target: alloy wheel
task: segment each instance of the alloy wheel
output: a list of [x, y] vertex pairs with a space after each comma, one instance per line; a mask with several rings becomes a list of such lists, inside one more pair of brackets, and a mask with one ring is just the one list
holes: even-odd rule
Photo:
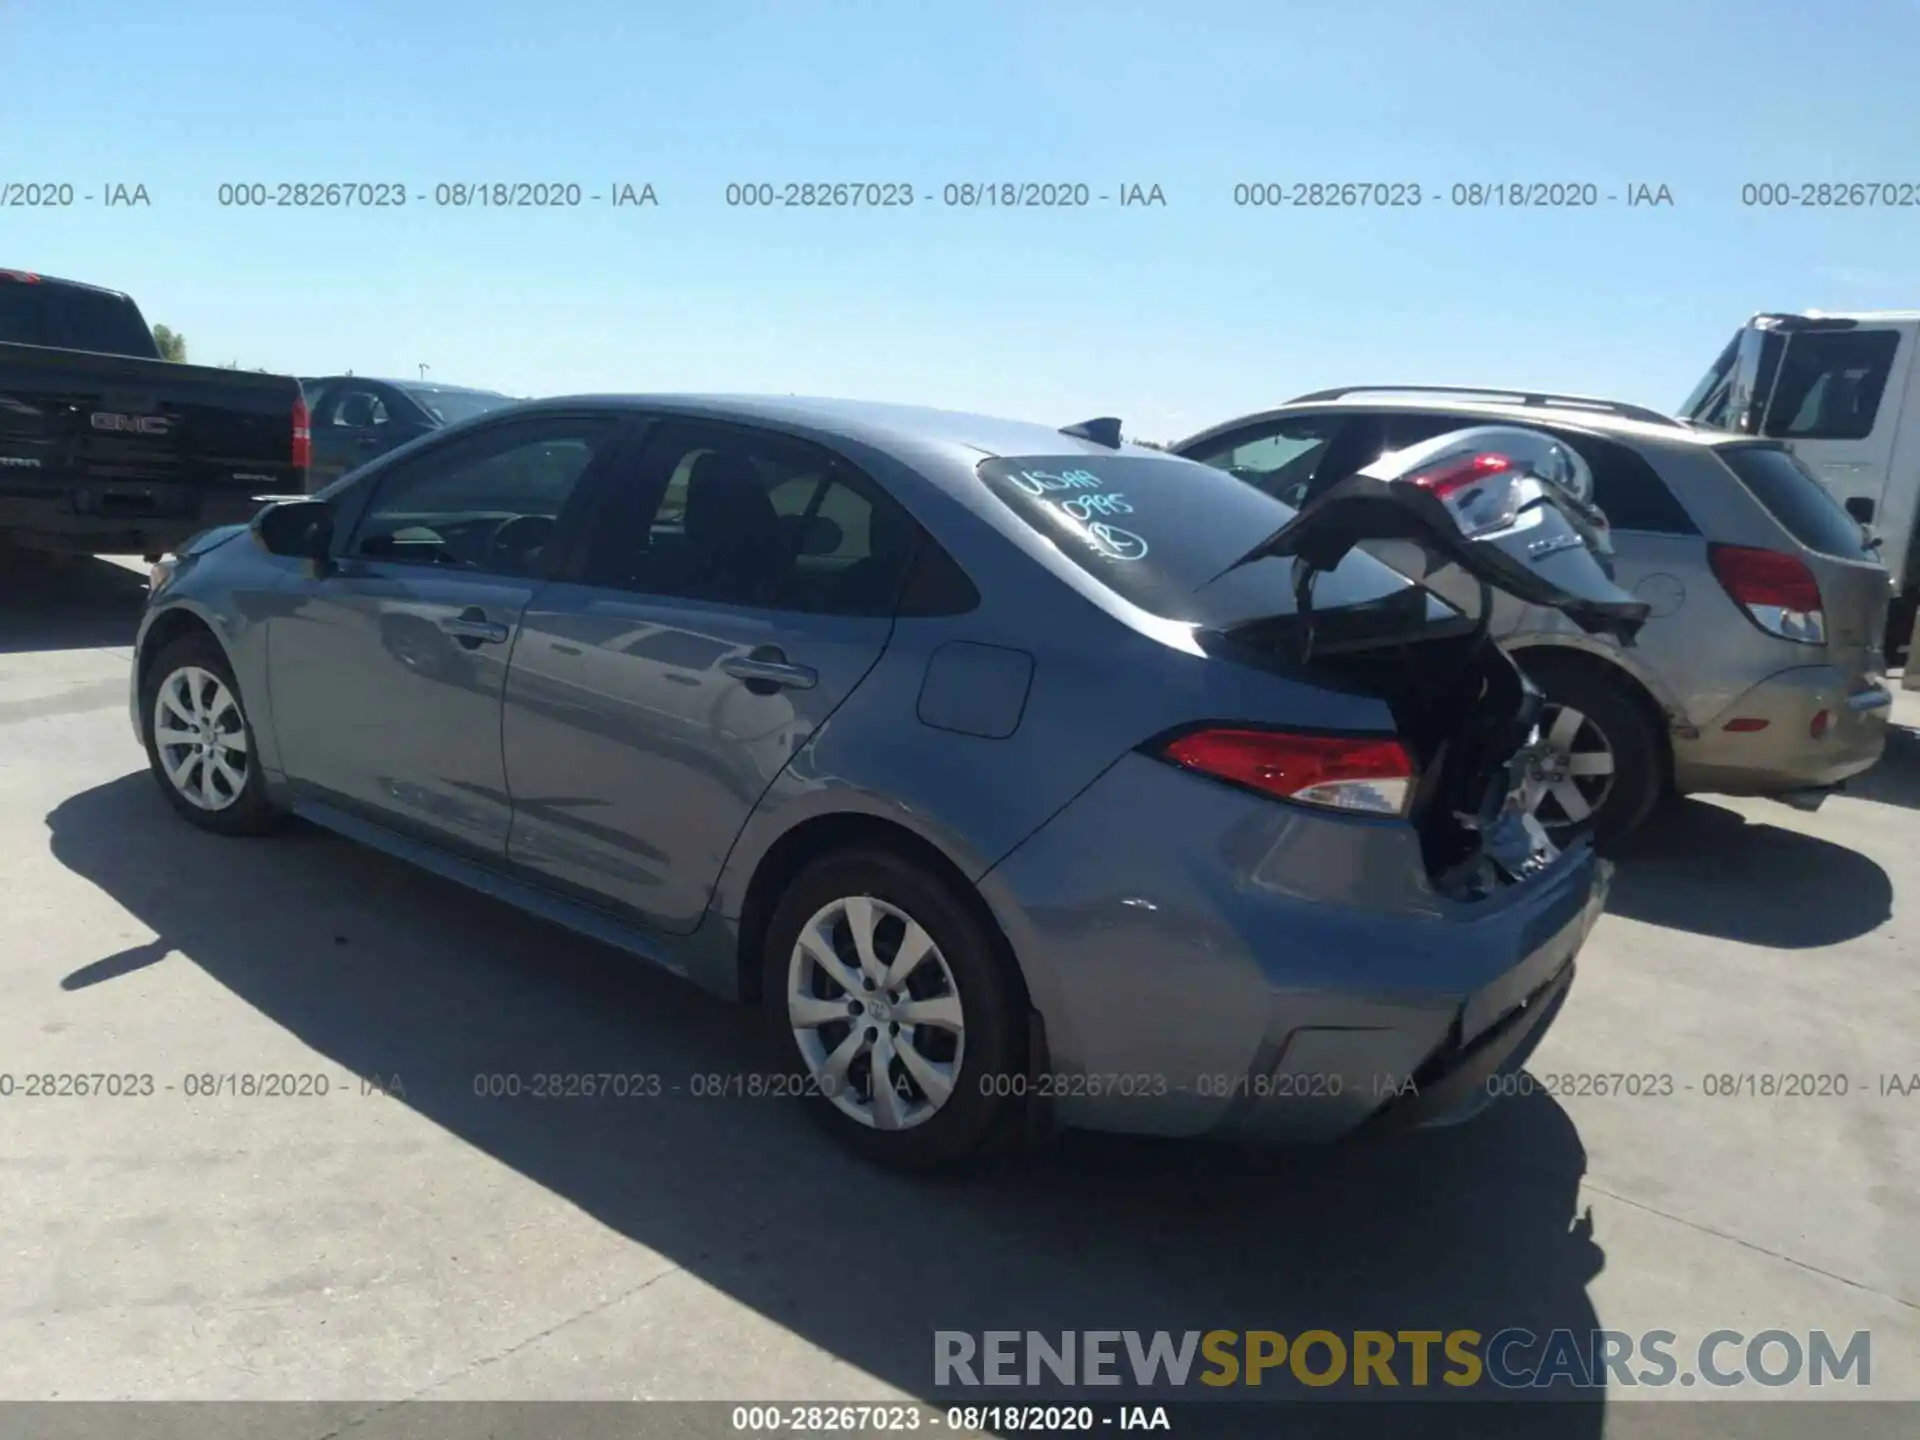
[[1607, 735], [1590, 716], [1570, 706], [1547, 703], [1541, 715], [1542, 751], [1532, 763], [1532, 812], [1549, 830], [1562, 830], [1587, 824], [1610, 796], [1615, 783], [1616, 757]]
[[246, 784], [250, 756], [244, 716], [228, 684], [211, 670], [187, 665], [168, 674], [157, 689], [153, 715], [153, 740], [164, 774], [180, 796], [195, 807], [207, 811], [224, 811], [238, 800]]
[[789, 960], [786, 1001], [788, 1022], [800, 1054], [818, 1088], [838, 1110], [863, 1125], [885, 1131], [912, 1129], [934, 1117], [953, 1095], [965, 1054], [965, 1025], [958, 988], [948, 962], [926, 930], [900, 908], [872, 896], [846, 896], [822, 906], [800, 929]]

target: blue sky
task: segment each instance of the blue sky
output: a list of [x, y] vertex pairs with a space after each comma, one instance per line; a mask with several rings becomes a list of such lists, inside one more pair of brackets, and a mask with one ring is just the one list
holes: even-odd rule
[[[1920, 4], [1612, 0], [1606, 7], [1509, 3], [986, 0], [646, 3], [642, 0], [335, 0], [291, 6], [230, 0], [0, 0], [0, 180], [145, 185], [150, 208], [0, 209], [0, 262], [123, 288], [189, 340], [191, 358], [303, 373], [415, 374], [515, 391], [707, 389], [862, 395], [1064, 421], [1117, 412], [1135, 434], [1167, 439], [1312, 387], [1381, 380], [1529, 384], [1674, 406], [1737, 324], [1757, 308], [1920, 306], [1920, 208], [1846, 213], [1742, 208], [1743, 181], [1920, 181]], [[1162, 187], [1164, 208], [1005, 212], [944, 208], [944, 185], [984, 179]], [[658, 207], [500, 211], [435, 207], [436, 184], [476, 180], [653, 184]], [[1451, 207], [1451, 185], [1499, 180], [1669, 186], [1673, 206], [1539, 212]], [[395, 181], [425, 198], [388, 211], [235, 210], [217, 203], [222, 182]], [[1238, 181], [1375, 180], [1423, 186], [1419, 209], [1322, 212], [1236, 208]], [[832, 212], [728, 208], [729, 181], [910, 182], [913, 208]]]

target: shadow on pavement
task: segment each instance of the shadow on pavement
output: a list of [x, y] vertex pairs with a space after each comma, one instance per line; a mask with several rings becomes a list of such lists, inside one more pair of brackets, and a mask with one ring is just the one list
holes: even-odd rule
[[1874, 860], [1847, 847], [1785, 827], [1751, 821], [1735, 811], [1700, 799], [1684, 799], [1661, 806], [1621, 858], [1607, 910], [1650, 924], [1762, 946], [1791, 949], [1827, 946], [1867, 933], [1890, 917], [1892, 895], [1891, 878]]
[[146, 574], [106, 560], [83, 557], [67, 559], [38, 556], [0, 547], [0, 655], [132, 645], [146, 597]]
[[[1471, 1124], [1372, 1145], [1256, 1157], [1190, 1144], [1070, 1136], [966, 1180], [910, 1180], [860, 1166], [828, 1144], [789, 1100], [693, 1098], [694, 1076], [731, 1077], [765, 1070], [752, 1017], [626, 958], [329, 835], [305, 829], [271, 841], [223, 841], [183, 826], [142, 771], [72, 797], [48, 815], [53, 855], [152, 928], [159, 939], [81, 967], [67, 985], [106, 984], [149, 963], [193, 964], [331, 1060], [359, 1075], [400, 1076], [416, 1112], [819, 1348], [907, 1392], [943, 1402], [1034, 1398], [1032, 1394], [934, 1389], [935, 1330], [1352, 1330], [1566, 1328], [1584, 1336], [1598, 1324], [1586, 1290], [1605, 1258], [1577, 1201], [1586, 1155], [1567, 1114], [1545, 1096], [1503, 1101]], [[689, 1092], [647, 1101], [517, 1101], [477, 1097], [475, 1075], [550, 1072], [654, 1073]], [[1600, 1403], [1536, 1405], [1539, 1435], [1600, 1436]], [[1315, 1434], [1297, 1409], [1283, 1423]]]
[[1904, 725], [1895, 724], [1888, 726], [1885, 752], [1881, 760], [1871, 769], [1847, 782], [1846, 795], [1876, 803], [1920, 809], [1920, 732]]

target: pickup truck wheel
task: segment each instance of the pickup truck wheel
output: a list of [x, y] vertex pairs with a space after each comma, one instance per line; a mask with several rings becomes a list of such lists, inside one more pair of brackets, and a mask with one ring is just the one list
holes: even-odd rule
[[141, 695], [142, 733], [152, 773], [171, 806], [192, 824], [213, 833], [232, 836], [265, 834], [279, 827], [287, 817], [267, 799], [252, 728], [225, 653], [209, 634], [186, 634], [167, 645], [151, 664]]
[[1663, 794], [1665, 779], [1661, 737], [1645, 706], [1620, 683], [1583, 666], [1550, 663], [1526, 668], [1547, 699], [1539, 727], [1548, 747], [1537, 776], [1544, 784], [1534, 813], [1557, 844], [1590, 834], [1597, 849], [1608, 854], [1643, 824]]

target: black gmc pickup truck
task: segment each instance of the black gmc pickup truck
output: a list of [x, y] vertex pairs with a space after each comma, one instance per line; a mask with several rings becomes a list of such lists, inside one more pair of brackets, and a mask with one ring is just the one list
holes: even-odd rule
[[157, 557], [205, 528], [248, 520], [261, 507], [255, 496], [305, 493], [310, 442], [305, 399], [296, 378], [170, 362], [162, 359], [146, 321], [131, 298], [115, 291], [21, 271], [0, 269], [0, 556], [7, 546], [82, 554], [126, 553]]

